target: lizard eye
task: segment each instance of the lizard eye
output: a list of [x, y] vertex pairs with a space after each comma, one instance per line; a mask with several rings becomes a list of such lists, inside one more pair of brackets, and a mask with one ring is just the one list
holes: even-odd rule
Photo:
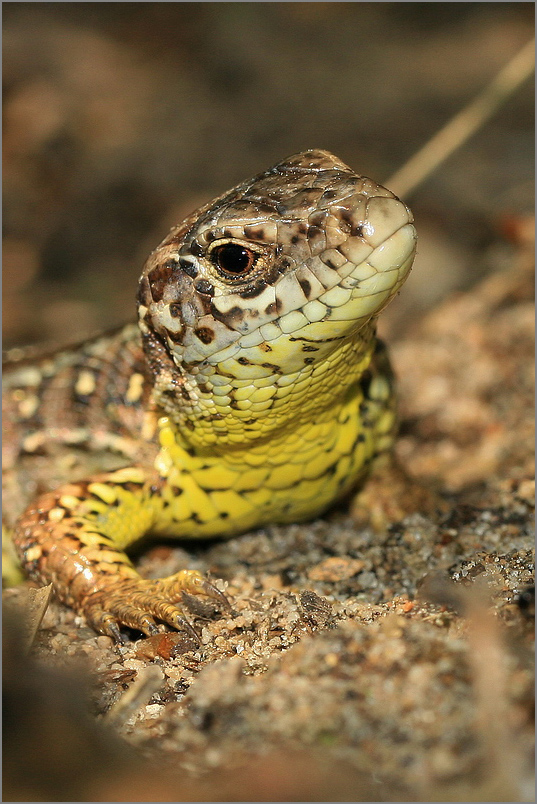
[[258, 255], [253, 251], [241, 245], [234, 243], [228, 243], [216, 247], [212, 250], [210, 256], [213, 263], [219, 270], [224, 275], [235, 277], [246, 275], [254, 265]]

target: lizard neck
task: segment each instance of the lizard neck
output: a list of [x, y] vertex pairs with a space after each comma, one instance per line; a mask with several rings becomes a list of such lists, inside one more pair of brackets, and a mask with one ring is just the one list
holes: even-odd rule
[[[374, 324], [370, 322], [353, 338], [343, 339], [331, 348], [324, 360], [306, 363], [297, 372], [281, 373], [262, 366], [246, 366], [241, 376], [233, 376], [225, 367], [205, 372], [204, 367], [182, 372], [171, 395], [169, 375], [157, 375], [154, 390], [155, 402], [165, 415], [162, 427], [174, 434], [174, 440], [193, 454], [232, 455], [238, 461], [242, 452], [253, 454], [257, 446], [264, 452], [267, 439], [277, 449], [288, 443], [292, 433], [306, 433], [335, 422], [360, 378], [369, 367], [375, 346]], [[247, 376], [251, 369], [263, 376]]]

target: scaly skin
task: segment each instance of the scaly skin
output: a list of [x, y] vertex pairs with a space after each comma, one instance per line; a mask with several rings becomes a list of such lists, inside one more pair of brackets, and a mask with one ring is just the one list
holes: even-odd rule
[[52, 581], [59, 597], [84, 615], [97, 631], [119, 638], [120, 624], [153, 634], [158, 619], [176, 627], [187, 627], [176, 602], [183, 591], [220, 596], [197, 572], [184, 571], [161, 581], [142, 581], [123, 550], [145, 534], [185, 537], [230, 536], [270, 522], [286, 523], [315, 517], [363, 480], [376, 456], [391, 446], [395, 423], [393, 382], [385, 350], [375, 337], [375, 318], [402, 286], [412, 265], [416, 240], [411, 213], [391, 192], [352, 171], [327, 151], [308, 151], [289, 158], [206, 205], [173, 230], [148, 259], [139, 284], [139, 323], [29, 365], [16, 365], [6, 374], [7, 464], [12, 467], [26, 454], [45, 450], [55, 443], [79, 445], [90, 451], [106, 448], [123, 456], [122, 466], [41, 494], [14, 522], [15, 547], [29, 575], [44, 583]]

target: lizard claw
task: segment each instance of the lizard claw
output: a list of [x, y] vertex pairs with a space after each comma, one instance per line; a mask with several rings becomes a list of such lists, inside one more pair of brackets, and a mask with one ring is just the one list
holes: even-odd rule
[[231, 610], [231, 606], [228, 599], [225, 594], [220, 591], [216, 586], [203, 577], [196, 573], [196, 575], [189, 580], [189, 587], [184, 590], [194, 594], [203, 594], [219, 603], [221, 607], [227, 610]]
[[199, 643], [200, 637], [175, 603], [180, 600], [183, 592], [198, 595], [203, 594], [217, 601], [223, 608], [230, 610], [230, 605], [225, 595], [196, 571], [183, 570], [168, 578], [153, 580], [138, 578], [130, 578], [108, 583], [86, 597], [80, 606], [80, 611], [97, 631], [111, 637], [117, 643], [124, 641], [120, 631], [120, 626], [126, 626], [140, 631], [149, 636], [159, 632], [156, 620], [163, 622], [175, 629], [185, 631]]
[[180, 598], [182, 592], [186, 592], [193, 595], [204, 595], [218, 602], [223, 609], [230, 610], [231, 606], [227, 598], [217, 587], [207, 580], [198, 572], [194, 570], [183, 570], [170, 577], [162, 580], [162, 584], [166, 584], [168, 593], [171, 599], [176, 600]]
[[94, 626], [96, 628], [107, 636], [111, 637], [116, 644], [120, 645], [126, 643], [126, 637], [122, 634], [116, 621], [111, 618], [106, 622], [104, 617], [102, 623], [98, 628], [96, 624]]
[[225, 594], [221, 592], [218, 588], [204, 578], [201, 587], [201, 592], [217, 602], [224, 609], [231, 612], [231, 605]]

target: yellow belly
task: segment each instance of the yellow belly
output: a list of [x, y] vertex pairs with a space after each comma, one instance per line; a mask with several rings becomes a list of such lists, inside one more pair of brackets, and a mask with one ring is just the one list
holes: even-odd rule
[[393, 390], [390, 375], [378, 373], [367, 398], [358, 382], [349, 389], [343, 401], [335, 408], [323, 408], [317, 418], [308, 416], [285, 425], [266, 439], [248, 445], [247, 449], [225, 449], [216, 454], [208, 449], [206, 456], [190, 454], [181, 444], [174, 427], [165, 416], [160, 421], [161, 451], [157, 460], [158, 471], [167, 478], [156, 503], [158, 510], [153, 532], [169, 536], [193, 538], [230, 535], [270, 523], [282, 523], [311, 519], [326, 510], [333, 502], [347, 493], [365, 477], [375, 456], [391, 447], [395, 425]]

